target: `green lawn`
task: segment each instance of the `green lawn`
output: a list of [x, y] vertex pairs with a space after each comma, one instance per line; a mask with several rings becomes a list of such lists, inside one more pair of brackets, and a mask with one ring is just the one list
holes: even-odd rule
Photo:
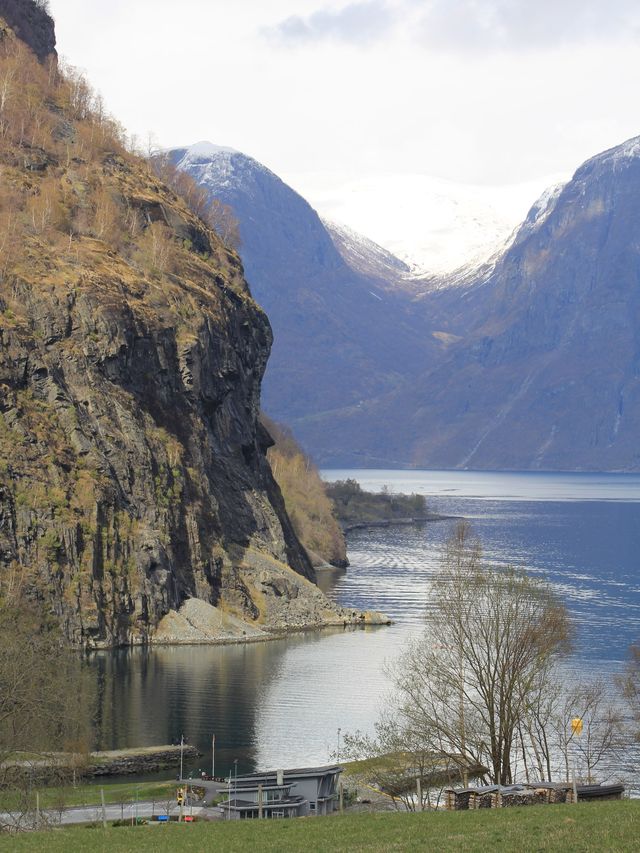
[[354, 775], [361, 775], [379, 769], [388, 769], [397, 765], [404, 760], [406, 762], [409, 758], [405, 754], [398, 752], [396, 753], [389, 753], [371, 758], [349, 761], [340, 761], [340, 765], [343, 769], [345, 776]]
[[[105, 794], [105, 804], [134, 802], [136, 798], [136, 788], [138, 800], [150, 800], [165, 801], [170, 797], [174, 800], [177, 786], [176, 781], [164, 781], [162, 782], [133, 782], [80, 784], [75, 787], [70, 786], [62, 788], [50, 787], [44, 787], [39, 791], [41, 808], [57, 808], [61, 806], [99, 805], [101, 801], [101, 787]], [[0, 807], [9, 810], [18, 802], [17, 797], [10, 791], [4, 791], [0, 797]], [[31, 799], [35, 810], [35, 793]]]
[[56, 830], [46, 834], [30, 834], [0, 840], [0, 850], [20, 851], [45, 850], [49, 853], [87, 852], [150, 851], [154, 853], [199, 853], [213, 849], [228, 853], [300, 851], [305, 853], [343, 851], [387, 852], [422, 850], [465, 853], [505, 851], [512, 853], [532, 853], [536, 851], [570, 851], [574, 853], [615, 853], [619, 851], [637, 851], [640, 846], [640, 801], [623, 801], [571, 806], [562, 805], [452, 813], [350, 815], [292, 820], [232, 823], [223, 822], [113, 829], [86, 829]]

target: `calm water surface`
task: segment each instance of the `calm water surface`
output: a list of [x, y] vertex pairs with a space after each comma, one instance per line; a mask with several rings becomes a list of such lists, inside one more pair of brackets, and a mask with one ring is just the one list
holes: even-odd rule
[[[419, 632], [428, 601], [429, 581], [439, 565], [442, 547], [455, 522], [439, 522], [420, 525], [355, 531], [349, 537], [350, 570], [321, 573], [320, 584], [334, 600], [345, 606], [383, 610], [396, 621], [393, 627], [303, 634], [265, 644], [219, 647], [183, 647], [96, 654], [94, 662], [101, 689], [100, 745], [105, 748], [176, 742], [182, 733], [205, 754], [196, 766], [211, 768], [211, 734], [216, 732], [216, 772], [227, 773], [237, 757], [240, 770], [324, 762], [339, 749], [341, 731], [370, 730], [389, 688], [383, 665], [390, 667], [409, 637]], [[523, 474], [365, 470], [324, 472], [326, 479], [356, 478], [366, 489], [377, 490], [386, 484], [392, 491], [425, 493], [433, 511], [469, 518], [481, 539], [487, 559], [498, 565], [512, 564], [546, 576], [567, 603], [577, 625], [577, 647], [567, 670], [575, 675], [610, 676], [622, 669], [629, 643], [640, 640], [640, 475]]]

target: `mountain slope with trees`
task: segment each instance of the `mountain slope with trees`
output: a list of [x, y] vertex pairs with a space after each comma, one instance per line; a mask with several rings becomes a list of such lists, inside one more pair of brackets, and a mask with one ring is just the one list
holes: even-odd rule
[[316, 467], [310, 458], [305, 454], [289, 429], [274, 422], [262, 414], [262, 420], [274, 442], [266, 454], [275, 479], [281, 489], [287, 510], [295, 531], [314, 565], [328, 563], [344, 569], [348, 564], [345, 537], [336, 515], [338, 507], [331, 495], [329, 485], [323, 482]]

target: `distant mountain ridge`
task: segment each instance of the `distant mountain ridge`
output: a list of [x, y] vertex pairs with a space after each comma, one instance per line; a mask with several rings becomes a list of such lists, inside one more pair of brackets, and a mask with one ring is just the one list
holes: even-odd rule
[[399, 275], [405, 266], [380, 249], [350, 266], [345, 258], [353, 248], [353, 237], [349, 249], [329, 230], [312, 207], [265, 166], [238, 151], [200, 142], [194, 146], [175, 149], [169, 153], [173, 162], [197, 181], [214, 197], [231, 206], [240, 223], [242, 264], [254, 298], [266, 311], [274, 330], [274, 344], [263, 386], [263, 401], [266, 412], [289, 425], [303, 419], [330, 416], [331, 411], [349, 405], [357, 406], [367, 399], [395, 388], [409, 375], [416, 374], [430, 344], [423, 340], [421, 319], [413, 314], [409, 297], [392, 287], [385, 269], [396, 263]]
[[567, 184], [551, 192], [535, 205], [503, 255], [476, 276], [468, 275], [461, 288], [433, 290], [422, 298], [426, 326], [434, 333], [448, 336], [446, 347], [417, 381], [411, 380], [396, 392], [371, 401], [357, 413], [345, 410], [301, 435], [325, 463], [362, 464], [384, 460], [409, 466], [450, 468], [631, 471], [640, 469], [637, 431], [640, 418], [640, 142], [639, 137], [586, 161]]
[[550, 185], [558, 182], [558, 175], [505, 186], [471, 185], [436, 177], [423, 172], [405, 173], [399, 163], [396, 172], [349, 175], [340, 173], [292, 173], [291, 183], [320, 213], [323, 219], [343, 223], [358, 233], [363, 234], [407, 264], [413, 276], [447, 276], [462, 267], [478, 266], [501, 250], [525, 217], [532, 202]]
[[[566, 184], [549, 189], [534, 205], [505, 248], [479, 269], [463, 268], [454, 275], [418, 280], [405, 277], [401, 265], [368, 240], [321, 221], [305, 201], [269, 172], [270, 191], [259, 194], [248, 189], [264, 168], [252, 165], [246, 178], [214, 161], [229, 154], [209, 156], [209, 189], [235, 208], [245, 239], [244, 262], [255, 297], [266, 307], [276, 332], [274, 385], [290, 382], [291, 400], [277, 392], [265, 395], [275, 416], [290, 423], [307, 449], [324, 465], [545, 470], [640, 470], [640, 453], [635, 444], [640, 407], [640, 136], [586, 161]], [[189, 171], [199, 180], [198, 168]]]

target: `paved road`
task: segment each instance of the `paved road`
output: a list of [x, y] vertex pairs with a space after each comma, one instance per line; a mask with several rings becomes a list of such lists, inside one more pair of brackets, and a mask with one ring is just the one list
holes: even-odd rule
[[[69, 825], [103, 821], [102, 806], [68, 808], [61, 811], [43, 810], [41, 817], [43, 822], [48, 824]], [[166, 814], [166, 806], [157, 802], [142, 801], [131, 804], [113, 804], [105, 806], [105, 818], [107, 822], [124, 819], [134, 821], [136, 817], [141, 818], [149, 818], [154, 814]], [[35, 814], [26, 817], [9, 813], [0, 813], [0, 823], [7, 825], [17, 825], [23, 827], [35, 827]], [[204, 817], [208, 819], [220, 819], [221, 816], [217, 809], [211, 809], [198, 806], [184, 808], [183, 814]], [[179, 807], [172, 806], [168, 812], [172, 815], [179, 815]]]
[[186, 779], [175, 784], [185, 786], [191, 786], [204, 789], [205, 793], [204, 798], [205, 803], [209, 803], [221, 793], [226, 797], [229, 787], [227, 783], [223, 782], [202, 780], [197, 779]]
[[[105, 819], [109, 822], [117, 820], [135, 820], [136, 816], [140, 818], [148, 818], [157, 815], [167, 814], [167, 801], [154, 800], [122, 804], [109, 804], [105, 806]], [[103, 818], [101, 805], [80, 807], [70, 807], [63, 810], [42, 810], [41, 820], [49, 824], [67, 825], [96, 822], [100, 822]], [[207, 808], [206, 803], [211, 801], [221, 792], [226, 793], [228, 787], [224, 783], [194, 779], [176, 780], [176, 787], [180, 786], [187, 787], [191, 785], [205, 789], [205, 797], [202, 805], [184, 806], [183, 815], [191, 814], [211, 820], [221, 819], [221, 813], [215, 808]], [[25, 816], [6, 812], [0, 814], [0, 825], [35, 828], [36, 815], [32, 814]], [[179, 808], [173, 799], [168, 813], [173, 816], [179, 814]]]

